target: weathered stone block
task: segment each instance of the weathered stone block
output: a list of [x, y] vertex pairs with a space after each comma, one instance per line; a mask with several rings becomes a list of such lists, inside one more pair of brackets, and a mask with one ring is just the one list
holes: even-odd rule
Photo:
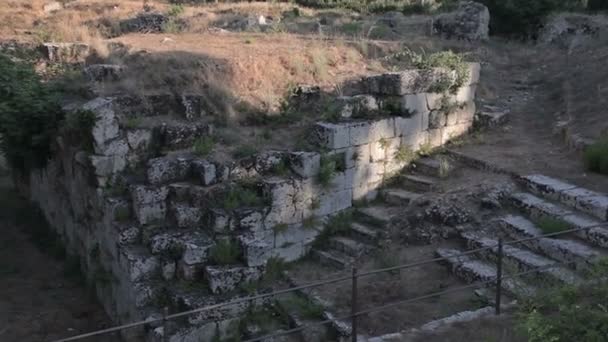
[[445, 112], [441, 110], [434, 110], [429, 113], [429, 129], [438, 129], [443, 127], [446, 126], [447, 122], [447, 117]]
[[95, 113], [96, 119], [95, 125], [93, 127], [92, 132], [95, 148], [95, 152], [99, 154], [103, 154], [106, 143], [119, 137], [119, 123], [114, 108], [112, 98], [96, 98], [83, 105], [83, 109]]
[[443, 143], [444, 136], [443, 132], [443, 128], [439, 128], [435, 129], [431, 129], [427, 130], [428, 136], [427, 134], [427, 139], [426, 143], [429, 146], [433, 148], [441, 146]]
[[315, 125], [315, 135], [317, 143], [321, 146], [326, 148], [335, 149], [347, 147], [350, 145], [349, 138], [349, 124], [336, 124], [320, 122]]
[[346, 168], [348, 169], [353, 168], [357, 165], [371, 162], [371, 153], [369, 143], [364, 145], [356, 146], [346, 149], [345, 150], [345, 154]]
[[148, 161], [147, 178], [149, 183], [156, 185], [165, 183], [185, 180], [190, 175], [190, 160], [186, 158], [161, 157], [159, 158], [155, 158]]
[[408, 118], [401, 117], [397, 117], [394, 119], [395, 123], [395, 136], [398, 137], [413, 135], [418, 133], [427, 129], [429, 127], [423, 127], [423, 117], [426, 113], [428, 116], [428, 112], [420, 113]]
[[370, 122], [369, 137], [369, 142], [380, 141], [378, 140], [392, 138], [395, 136], [395, 123], [394, 118], [389, 118]]
[[476, 85], [479, 83], [480, 75], [480, 71], [481, 67], [480, 63], [474, 62], [469, 62], [468, 65], [468, 73], [469, 71], [468, 78], [468, 85]]
[[459, 137], [467, 133], [470, 129], [472, 125], [472, 123], [462, 123], [444, 127], [442, 130], [443, 137], [442, 138], [442, 144], [445, 144], [451, 140]]
[[250, 267], [218, 266], [205, 266], [205, 278], [207, 279], [211, 293], [218, 294], [229, 292], [235, 289], [240, 284], [255, 281], [261, 278], [263, 274], [260, 267]]
[[120, 254], [120, 262], [123, 267], [128, 273], [130, 281], [137, 281], [154, 276], [159, 270], [160, 262], [158, 257], [152, 255], [144, 248], [140, 246], [128, 246], [121, 249]]
[[465, 103], [469, 102], [474, 101], [476, 92], [477, 85], [471, 85], [467, 86], [464, 86], [460, 87], [456, 93], [452, 98], [452, 99], [458, 103]]
[[368, 121], [363, 121], [359, 122], [355, 122], [350, 124], [349, 133], [350, 136], [349, 141], [349, 146], [356, 146], [365, 144], [369, 143], [371, 138], [370, 133], [371, 123]]
[[217, 174], [217, 170], [215, 164], [203, 159], [197, 159], [192, 161], [192, 172], [196, 177], [200, 179], [201, 183], [206, 186], [214, 184], [218, 181]]
[[290, 166], [293, 171], [300, 176], [304, 178], [308, 178], [316, 176], [319, 172], [320, 165], [320, 161], [321, 157], [319, 153], [315, 152], [292, 152], [289, 158], [290, 162]]
[[411, 94], [403, 96], [404, 109], [410, 114], [407, 116], [412, 116], [417, 114], [421, 114], [429, 111], [427, 100], [427, 93], [419, 93], [417, 94]]
[[255, 156], [255, 163], [254, 167], [258, 173], [264, 173], [271, 172], [278, 166], [283, 163], [286, 158], [286, 154], [281, 151], [264, 151]]
[[174, 217], [178, 227], [183, 228], [192, 227], [198, 227], [202, 218], [202, 212], [201, 208], [196, 207], [192, 207], [184, 204], [171, 204], [171, 210], [173, 217]]
[[133, 202], [133, 206], [135, 214], [140, 224], [146, 224], [165, 219], [166, 211], [166, 201], [168, 194], [168, 187], [152, 187], [139, 185], [131, 187], [131, 194]]
[[367, 95], [357, 95], [352, 97], [346, 96], [338, 97], [338, 109], [341, 117], [346, 118], [368, 118], [377, 115], [379, 112], [379, 108], [378, 104], [376, 100], [373, 96]]
[[152, 139], [152, 134], [150, 130], [146, 129], [136, 129], [127, 131], [127, 141], [129, 146], [131, 150], [144, 151], [149, 146]]
[[426, 70], [406, 70], [401, 72], [387, 73], [375, 76], [368, 77], [365, 81], [369, 93], [373, 95], [390, 95], [395, 96], [420, 93], [425, 93], [434, 86], [437, 82], [448, 79], [452, 82], [455, 80], [455, 73], [446, 69], [437, 68]]

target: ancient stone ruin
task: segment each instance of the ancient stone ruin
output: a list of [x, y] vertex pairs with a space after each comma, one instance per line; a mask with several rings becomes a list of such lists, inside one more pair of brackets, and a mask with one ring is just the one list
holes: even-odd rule
[[[64, 239], [70, 251], [80, 257], [88, 276], [108, 278], [96, 291], [106, 310], [119, 324], [159, 316], [165, 306], [182, 309], [199, 307], [237, 298], [239, 284], [260, 279], [269, 260], [295, 261], [307, 255], [327, 218], [353, 206], [355, 201], [375, 199], [379, 189], [411, 162], [409, 156], [421, 149], [432, 149], [466, 133], [473, 127], [475, 110], [474, 97], [480, 69], [479, 64], [467, 64], [467, 76], [458, 84], [455, 72], [443, 69], [407, 70], [353, 80], [342, 97], [338, 99], [340, 118], [334, 122], [317, 122], [308, 137], [318, 151], [263, 150], [255, 156], [227, 163], [203, 158], [194, 154], [190, 148], [198, 138], [214, 136], [213, 125], [196, 123], [202, 109], [196, 95], [183, 96], [176, 101], [173, 97], [151, 97], [145, 111], [127, 97], [96, 98], [81, 107], [95, 113], [97, 121], [92, 131], [94, 152], [90, 154], [64, 142], [46, 168], [31, 172], [28, 192]], [[172, 324], [169, 333], [153, 326], [129, 333], [155, 340], [164, 334], [172, 336], [171, 341], [207, 340], [219, 332], [221, 336], [248, 306], [243, 304], [205, 312], [188, 318], [187, 322]], [[125, 124], [129, 119], [159, 114], [173, 112], [171, 118], [138, 127]], [[112, 77], [120, 71], [115, 68], [90, 67], [86, 73], [93, 79]], [[327, 172], [330, 178], [319, 180], [321, 172]], [[200, 283], [206, 286], [188, 287], [187, 283]], [[277, 168], [286, 168], [288, 172], [276, 173]]]

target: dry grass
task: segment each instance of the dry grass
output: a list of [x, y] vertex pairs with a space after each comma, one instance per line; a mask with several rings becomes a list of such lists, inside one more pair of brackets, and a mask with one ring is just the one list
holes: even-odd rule
[[[201, 34], [159, 35], [130, 34], [113, 40], [131, 46], [133, 51], [145, 50], [147, 54], [142, 54], [126, 63], [134, 66], [136, 71], [130, 74], [131, 82], [136, 89], [175, 90], [197, 91], [208, 88], [208, 80], [213, 76], [217, 82], [218, 86], [230, 90], [236, 98], [258, 108], [265, 108], [275, 111], [279, 108], [280, 101], [290, 86], [297, 84], [318, 84], [326, 90], [331, 91], [334, 85], [349, 78], [370, 73], [368, 66], [371, 62], [356, 52], [354, 48], [343, 45], [332, 46], [321, 40], [308, 39], [298, 36], [286, 34], [247, 34], [248, 44], [243, 41], [243, 34], [230, 33], [216, 34]], [[171, 38], [168, 42], [162, 43], [165, 37]], [[166, 66], [167, 63], [179, 66]]]

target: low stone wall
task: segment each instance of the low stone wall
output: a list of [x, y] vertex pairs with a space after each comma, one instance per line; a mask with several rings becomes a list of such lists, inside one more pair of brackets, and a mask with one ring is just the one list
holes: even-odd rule
[[[438, 82], [449, 88], [455, 81], [455, 73], [442, 69], [405, 71], [369, 77], [355, 81], [348, 89], [349, 95], [339, 99], [341, 117], [335, 122], [317, 122], [310, 138], [319, 151], [268, 151], [235, 162], [223, 163], [197, 156], [187, 149], [199, 138], [213, 134], [212, 127], [202, 124], [177, 122], [133, 128], [125, 123], [132, 115], [117, 98], [97, 98], [83, 107], [96, 113], [98, 119], [92, 131], [94, 146], [92, 153], [72, 148], [59, 138], [60, 149], [45, 169], [32, 172], [29, 181], [30, 196], [42, 209], [51, 224], [63, 238], [71, 253], [79, 257], [81, 264], [109, 315], [119, 324], [158, 315], [164, 305], [181, 310], [205, 304], [237, 297], [239, 282], [258, 280], [271, 257], [293, 262], [306, 255], [329, 217], [352, 206], [354, 201], [374, 198], [379, 187], [406, 166], [416, 151], [438, 147], [472, 128], [475, 111], [474, 98], [480, 65], [470, 63], [468, 81], [454, 93], [432, 93]], [[208, 312], [186, 328], [177, 327], [171, 333], [178, 342], [182, 336], [213, 336], [216, 330], [222, 331], [243, 310], [217, 310]], [[226, 243], [238, 246], [239, 256], [229, 264], [219, 264], [212, 256], [213, 249]], [[208, 290], [183, 289], [182, 282], [205, 282]], [[329, 166], [329, 178], [322, 182], [319, 174]], [[152, 328], [149, 339], [156, 340], [161, 332]], [[277, 167], [285, 168], [286, 172], [276, 173]]]

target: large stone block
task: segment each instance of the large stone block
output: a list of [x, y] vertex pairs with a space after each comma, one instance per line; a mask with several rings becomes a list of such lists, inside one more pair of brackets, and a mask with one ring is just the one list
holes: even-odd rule
[[128, 246], [122, 248], [120, 252], [120, 263], [127, 272], [131, 281], [137, 281], [155, 276], [160, 270], [160, 262], [158, 257], [152, 255], [144, 248], [140, 246]]
[[83, 109], [95, 113], [96, 119], [95, 125], [93, 126], [92, 133], [94, 141], [94, 146], [96, 154], [104, 154], [105, 146], [108, 142], [119, 137], [119, 123], [114, 108], [114, 100], [111, 98], [96, 98], [83, 105]]
[[401, 138], [389, 138], [387, 139], [383, 139], [379, 141], [370, 144], [370, 161], [374, 163], [379, 162], [385, 161], [392, 158], [399, 147], [401, 143]]
[[290, 166], [293, 171], [301, 177], [306, 178], [315, 177], [319, 173], [320, 163], [321, 157], [319, 153], [315, 152], [292, 152], [289, 158], [290, 162]]
[[419, 93], [417, 94], [411, 94], [403, 96], [404, 109], [409, 113], [409, 116], [411, 116], [428, 112], [428, 108], [427, 95], [426, 93]]
[[373, 96], [367, 95], [357, 95], [355, 96], [346, 96], [338, 97], [338, 109], [341, 117], [346, 118], [367, 118], [375, 116], [379, 114], [379, 106], [376, 100]]
[[428, 142], [428, 138], [429, 134], [427, 130], [410, 135], [406, 135], [401, 138], [401, 146], [409, 148], [413, 151], [419, 151], [420, 147], [424, 145]]
[[182, 228], [193, 227], [199, 227], [203, 214], [201, 208], [196, 207], [192, 207], [188, 205], [176, 203], [171, 205], [171, 212], [176, 222], [178, 227]]
[[131, 187], [131, 194], [133, 202], [133, 206], [135, 214], [140, 224], [146, 224], [165, 219], [166, 215], [166, 201], [168, 194], [168, 187], [152, 187], [139, 185]]
[[469, 62], [468, 65], [468, 85], [476, 85], [479, 83], [480, 75], [480, 71], [481, 67], [480, 63], [476, 62]]
[[151, 143], [152, 138], [152, 134], [151, 130], [147, 129], [135, 129], [127, 131], [127, 141], [129, 146], [131, 150], [141, 151], [145, 151]]
[[246, 283], [258, 280], [263, 275], [261, 267], [223, 266], [205, 266], [205, 277], [207, 280], [211, 292], [215, 294], [220, 294], [232, 291], [241, 283]]
[[395, 122], [394, 118], [388, 118], [384, 119], [370, 122], [369, 137], [369, 142], [374, 142], [383, 139], [393, 138], [395, 135]]
[[457, 91], [455, 95], [454, 93], [453, 100], [459, 103], [465, 103], [469, 102], [474, 101], [475, 98], [477, 85], [468, 85], [470, 86], [466, 86], [460, 87]]
[[400, 72], [389, 73], [368, 77], [365, 81], [369, 93], [373, 95], [382, 95], [397, 96], [410, 94], [423, 93], [427, 92], [438, 82], [448, 80], [452, 82], [455, 80], [455, 73], [449, 70], [438, 68], [433, 69], [407, 70]]
[[469, 131], [472, 126], [472, 123], [462, 123], [444, 127], [442, 130], [442, 144], [445, 144], [451, 140], [459, 137], [465, 134]]
[[149, 183], [154, 185], [185, 180], [190, 175], [190, 160], [186, 158], [162, 157], [158, 158], [155, 158], [148, 161], [147, 178]]
[[355, 122], [350, 124], [349, 131], [350, 138], [349, 139], [349, 146], [356, 146], [365, 144], [369, 143], [371, 139], [370, 134], [371, 126], [371, 122], [367, 121], [361, 121], [359, 122]]
[[395, 136], [398, 137], [413, 135], [423, 131], [427, 129], [427, 127], [423, 127], [423, 115], [429, 112], [425, 112], [407, 118], [403, 117], [397, 117], [394, 119], [395, 125]]
[[317, 142], [320, 146], [325, 147], [331, 149], [335, 149], [342, 148], [350, 146], [349, 135], [350, 128], [348, 124], [336, 124], [330, 123], [320, 122], [315, 125], [315, 137]]
[[202, 185], [208, 186], [214, 184], [218, 182], [217, 174], [217, 170], [215, 164], [203, 159], [196, 159], [192, 161], [192, 172], [194, 176], [200, 179]]

